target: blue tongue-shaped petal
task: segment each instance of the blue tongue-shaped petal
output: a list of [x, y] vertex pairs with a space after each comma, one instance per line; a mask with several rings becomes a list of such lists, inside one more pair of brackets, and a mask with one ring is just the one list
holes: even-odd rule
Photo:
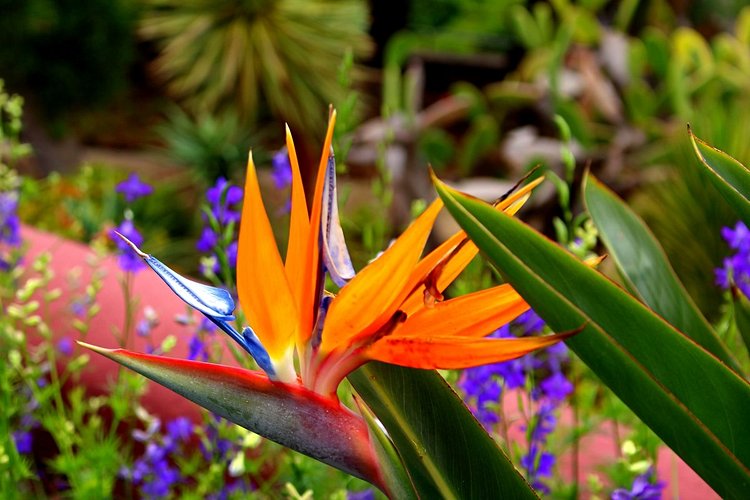
[[221, 321], [231, 321], [235, 319], [232, 313], [235, 307], [234, 301], [230, 293], [223, 289], [206, 285], [190, 280], [179, 275], [157, 259], [150, 255], [143, 252], [133, 243], [121, 234], [117, 233], [154, 271], [173, 291], [180, 298], [189, 305], [209, 317]]
[[183, 301], [205, 315], [209, 319], [247, 351], [255, 360], [259, 367], [265, 371], [272, 380], [276, 380], [276, 374], [268, 353], [251, 328], [245, 327], [241, 335], [227, 322], [236, 319], [232, 314], [235, 307], [234, 301], [230, 293], [223, 289], [202, 284], [183, 277], [152, 256], [141, 251], [136, 245], [121, 234], [115, 231], [154, 271]]
[[321, 216], [321, 232], [323, 265], [333, 281], [339, 286], [343, 286], [354, 277], [355, 273], [346, 244], [340, 222], [338, 211], [334, 153], [330, 152], [325, 174], [325, 181], [323, 191], [323, 200]]

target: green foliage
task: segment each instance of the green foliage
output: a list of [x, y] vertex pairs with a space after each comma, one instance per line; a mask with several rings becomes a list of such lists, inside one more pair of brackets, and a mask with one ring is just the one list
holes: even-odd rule
[[584, 195], [587, 209], [617, 265], [631, 293], [678, 329], [732, 368], [737, 369], [737, 364], [695, 305], [675, 274], [660, 246], [647, 227], [625, 204], [590, 175], [584, 185]]
[[474, 241], [553, 330], [560, 331], [582, 329], [577, 336], [567, 341], [568, 346], [646, 423], [720, 494], [740, 498], [750, 483], [748, 471], [750, 443], [741, 444], [737, 439], [747, 417], [747, 402], [750, 397], [750, 387], [746, 381], [612, 283], [528, 227], [481, 202], [460, 195], [441, 184], [437, 188], [449, 210]]
[[355, 388], [386, 428], [405, 465], [419, 498], [534, 498], [535, 494], [504, 453], [475, 419], [438, 373], [404, 368], [378, 363], [371, 363], [348, 377]]
[[280, 1], [252, 0], [238, 3], [230, 0], [209, 0], [194, 5], [174, 0], [145, 0], [140, 32], [143, 38], [157, 44], [160, 54], [154, 63], [156, 74], [165, 81], [170, 92], [198, 114], [215, 114], [233, 108], [242, 120], [251, 123], [265, 111], [270, 111], [277, 119], [286, 120], [312, 134], [324, 125], [325, 111], [329, 103], [341, 101], [344, 97], [332, 71], [339, 65], [349, 47], [358, 58], [368, 52], [370, 44], [367, 34], [367, 10], [365, 2], [358, 0], [333, 1], [284, 0]]
[[2, 1], [0, 21], [0, 71], [15, 88], [22, 88], [33, 95], [43, 111], [53, 118], [59, 118], [69, 111], [89, 108], [104, 104], [125, 87], [127, 74], [134, 54], [134, 14], [131, 3], [124, 0], [97, 0], [82, 2], [75, 0], [31, 0], [20, 2]]
[[252, 130], [242, 125], [236, 113], [228, 111], [219, 116], [202, 113], [194, 117], [176, 106], [167, 113], [168, 121], [156, 129], [165, 144], [167, 154], [173, 161], [191, 168], [195, 177], [204, 186], [212, 186], [220, 176], [230, 180], [238, 173], [243, 171], [251, 145]]
[[[91, 242], [103, 237], [115, 219], [122, 213], [125, 203], [121, 196], [113, 196], [117, 184], [125, 179], [126, 173], [106, 165], [93, 165], [87, 164], [68, 176], [54, 173], [39, 181], [26, 177], [22, 178], [20, 196], [22, 201], [19, 211], [22, 220], [40, 229], [54, 232], [78, 241]], [[186, 191], [179, 178], [174, 178], [172, 183], [155, 183], [155, 193], [148, 198], [136, 201], [131, 207], [135, 216], [141, 223], [140, 227], [151, 241], [158, 245], [166, 244], [167, 236], [178, 239], [188, 237], [195, 231], [194, 223], [198, 215], [188, 208], [196, 194]], [[172, 244], [165, 251], [177, 257], [184, 257], [185, 251]]]
[[750, 173], [746, 167], [736, 160], [725, 153], [709, 145], [691, 134], [691, 138], [697, 156], [700, 160], [704, 168], [701, 169], [726, 201], [746, 224], [750, 223]]

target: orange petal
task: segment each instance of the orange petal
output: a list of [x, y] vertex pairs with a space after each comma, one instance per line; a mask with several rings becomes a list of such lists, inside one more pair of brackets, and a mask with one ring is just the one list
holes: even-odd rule
[[237, 284], [239, 298], [250, 324], [267, 350], [272, 360], [277, 361], [286, 357], [297, 325], [297, 312], [287, 278], [261, 196], [255, 167], [250, 153], [248, 164], [240, 229], [237, 262]]
[[337, 346], [349, 341], [355, 336], [365, 338], [386, 323], [397, 310], [411, 289], [405, 288], [414, 267], [417, 263], [437, 215], [442, 207], [442, 202], [437, 198], [386, 251], [363, 269], [345, 286], [331, 304], [324, 327], [321, 348], [322, 352], [328, 352]]
[[[302, 311], [302, 298], [304, 294], [307, 245], [307, 241], [310, 224], [303, 185], [301, 177], [297, 155], [292, 136], [288, 125], [286, 131], [286, 142], [292, 171], [290, 223], [288, 244], [285, 262], [285, 268], [288, 281], [294, 297], [294, 301], [299, 311]], [[305, 325], [299, 325], [301, 329]]]
[[313, 194], [305, 258], [304, 282], [302, 288], [300, 315], [300, 326], [297, 337], [297, 345], [301, 352], [311, 336], [314, 325], [314, 318], [320, 294], [322, 290], [321, 255], [319, 246], [320, 238], [321, 217], [325, 176], [336, 118], [336, 111], [332, 110], [330, 116], [316, 179], [315, 189]]
[[530, 308], [528, 305], [510, 285], [506, 284], [437, 303], [432, 307], [423, 307], [410, 316], [393, 331], [393, 336], [420, 336], [437, 334], [443, 336], [482, 337], [488, 335], [501, 326], [511, 321]]
[[[478, 253], [476, 245], [469, 240], [458, 250], [451, 254], [466, 237], [465, 231], [459, 231], [430, 253], [418, 263], [411, 277], [410, 283], [414, 292], [405, 300], [401, 309], [408, 315], [419, 309], [424, 303], [425, 286], [418, 286], [444, 259], [448, 259], [438, 274], [434, 287], [440, 292], [444, 291], [456, 278]], [[504, 200], [497, 204], [497, 208], [510, 215], [515, 215], [529, 198], [531, 191], [543, 181], [542, 176], [514, 192]]]
[[479, 338], [464, 338], [452, 336], [435, 336], [426, 338], [410, 336], [386, 336], [376, 342], [365, 351], [365, 355], [370, 359], [403, 366], [422, 369], [461, 369], [514, 359], [538, 349], [550, 346], [576, 333], [578, 331], [540, 337], [529, 337], [513, 339]]

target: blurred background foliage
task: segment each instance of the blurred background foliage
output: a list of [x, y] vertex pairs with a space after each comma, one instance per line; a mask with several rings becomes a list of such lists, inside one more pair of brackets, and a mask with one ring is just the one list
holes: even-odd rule
[[[713, 285], [710, 269], [718, 264], [726, 250], [718, 241], [687, 245], [687, 234], [716, 232], [733, 218], [713, 191], [692, 174], [693, 161], [684, 127], [688, 122], [703, 139], [749, 163], [747, 104], [750, 100], [750, 10], [742, 1], [574, 0], [452, 0], [367, 3], [361, 0], [267, 0], [178, 2], [171, 0], [31, 0], [21, 3], [2, 0], [0, 22], [0, 73], [12, 91], [28, 97], [26, 133], [38, 156], [25, 164], [28, 172], [41, 177], [53, 170], [61, 171], [57, 186], [81, 185], [80, 164], [128, 171], [127, 162], [111, 161], [96, 148], [144, 151], [184, 171], [175, 203], [194, 204], [198, 194], [187, 186], [195, 182], [206, 188], [220, 177], [240, 179], [249, 146], [263, 167], [283, 143], [282, 121], [291, 123], [304, 167], [315, 163], [329, 102], [340, 109], [337, 135], [340, 171], [349, 173], [353, 218], [343, 223], [367, 249], [387, 240], [392, 229], [410, 219], [413, 200], [432, 195], [424, 173], [429, 163], [446, 178], [515, 180], [538, 163], [562, 176], [561, 141], [554, 117], [561, 116], [571, 129], [569, 147], [579, 171], [585, 166], [631, 201], [652, 227], [703, 311], [715, 316], [719, 297], [702, 292]], [[71, 225], [40, 222], [58, 216], [38, 210], [28, 219], [45, 227], [59, 227], [84, 240], [97, 232], [76, 209], [71, 212]], [[559, 209], [553, 192], [540, 193], [530, 218], [552, 235], [551, 221]], [[197, 222], [166, 224], [170, 238], [195, 237]], [[125, 173], [90, 175], [91, 186], [108, 186]], [[367, 222], [389, 209], [390, 219], [374, 225]], [[68, 197], [71, 189], [49, 188], [50, 196]], [[91, 220], [109, 212], [94, 210]], [[370, 187], [358, 191], [357, 181]]]
[[359, 57], [366, 56], [372, 47], [366, 32], [368, 17], [367, 5], [361, 0], [247, 0], [238, 2], [231, 0], [205, 0], [187, 3], [173, 0], [145, 0], [143, 4], [143, 12], [139, 27], [140, 37], [156, 44], [160, 52], [152, 65], [157, 76], [166, 83], [168, 92], [197, 113], [214, 113], [230, 109], [248, 121], [270, 114], [278, 121], [283, 119], [311, 134], [325, 125], [325, 114], [314, 110], [324, 110], [329, 103], [343, 101], [343, 91], [332, 74], [349, 47]]

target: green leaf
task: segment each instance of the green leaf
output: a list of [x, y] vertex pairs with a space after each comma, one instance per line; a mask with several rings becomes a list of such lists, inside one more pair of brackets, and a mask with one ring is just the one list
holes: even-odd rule
[[239, 368], [137, 353], [121, 349], [106, 349], [82, 343], [86, 347], [164, 386], [236, 424], [289, 448], [307, 455], [369, 482], [383, 490], [388, 490], [370, 443], [368, 429], [363, 419], [333, 400], [298, 386], [270, 381], [264, 374]]
[[386, 428], [400, 454], [420, 498], [536, 498], [535, 493], [498, 446], [481, 426], [438, 372], [405, 368], [372, 362], [347, 377]]
[[602, 275], [579, 261], [575, 257], [529, 227], [482, 202], [463, 195], [438, 182], [437, 190], [454, 218], [505, 277], [554, 331], [568, 331], [583, 327], [582, 332], [565, 342], [598, 376], [627, 405], [721, 496], [742, 499], [750, 488], [750, 433], [746, 430], [750, 417], [750, 388], [746, 381]]
[[590, 175], [584, 180], [584, 196], [587, 209], [630, 290], [650, 308], [733, 369], [738, 370], [737, 363], [698, 309], [676, 275], [659, 243], [642, 220], [613, 193]]
[[727, 154], [711, 146], [697, 137], [688, 129], [689, 134], [697, 156], [705, 168], [704, 172], [718, 191], [746, 224], [750, 224], [750, 173], [745, 166]]

